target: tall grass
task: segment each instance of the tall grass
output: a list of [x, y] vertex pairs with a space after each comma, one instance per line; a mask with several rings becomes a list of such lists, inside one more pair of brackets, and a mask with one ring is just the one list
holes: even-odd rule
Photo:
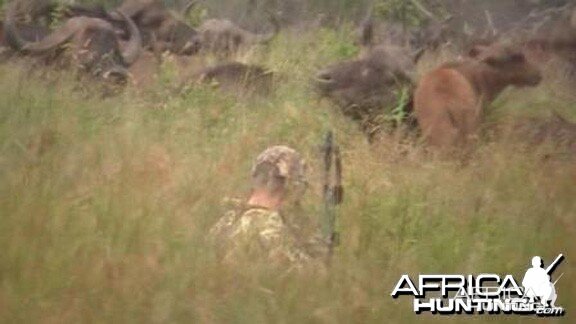
[[[389, 294], [402, 273], [509, 273], [521, 278], [533, 255], [540, 255], [548, 262], [560, 252], [568, 257], [558, 270], [567, 273], [558, 284], [558, 304], [567, 308], [568, 315], [560, 321], [569, 322], [576, 300], [575, 268], [576, 194], [572, 164], [543, 162], [537, 153], [500, 140], [483, 144], [468, 163], [430, 158], [417, 144], [405, 146], [390, 138], [370, 147], [359, 130], [325, 102], [317, 100], [307, 85], [313, 72], [328, 62], [355, 55], [346, 30], [280, 36], [270, 48], [260, 48], [243, 58], [249, 62], [262, 62], [282, 76], [277, 94], [267, 98], [237, 98], [200, 86], [183, 95], [173, 95], [160, 83], [155, 94], [130, 89], [120, 96], [104, 99], [77, 90], [71, 77], [58, 73], [59, 81], [50, 81], [12, 63], [0, 67], [0, 317], [2, 323], [29, 322], [52, 323], [103, 322], [119, 323], [216, 322], [277, 323], [461, 321], [465, 318], [414, 316], [409, 299], [392, 299]], [[205, 239], [208, 228], [229, 208], [222, 202], [225, 197], [245, 197], [252, 159], [268, 145], [289, 144], [307, 156], [313, 167], [313, 187], [304, 204], [302, 217], [319, 217], [320, 195], [318, 147], [325, 129], [334, 129], [343, 151], [346, 196], [339, 215], [341, 240], [330, 269], [316, 273], [283, 273], [258, 264], [233, 267], [220, 264]], [[553, 105], [572, 118], [576, 116], [574, 105], [538, 90], [505, 93], [492, 108], [500, 114], [545, 111]], [[476, 316], [465, 320], [523, 322], [527, 318]]]

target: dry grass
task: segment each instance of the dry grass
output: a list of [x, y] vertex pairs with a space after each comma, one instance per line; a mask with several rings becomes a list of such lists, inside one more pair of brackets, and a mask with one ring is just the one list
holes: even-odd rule
[[[321, 30], [318, 34], [279, 37], [270, 49], [260, 48], [245, 61], [262, 62], [286, 77], [274, 97], [237, 100], [201, 86], [184, 95], [170, 95], [161, 83], [155, 93], [130, 92], [113, 98], [86, 97], [65, 79], [52, 84], [6, 64], [0, 68], [0, 245], [3, 252], [0, 261], [0, 322], [160, 322], [272, 322], [276, 323], [311, 322], [415, 322], [409, 299], [392, 300], [390, 292], [402, 273], [510, 273], [520, 278], [533, 255], [539, 254], [548, 262], [562, 251], [568, 258], [559, 270], [566, 273], [558, 285], [558, 304], [568, 308], [567, 323], [576, 301], [573, 258], [576, 254], [576, 188], [573, 162], [543, 162], [536, 150], [525, 150], [501, 140], [482, 144], [469, 162], [433, 159], [416, 144], [401, 145], [388, 139], [369, 147], [359, 130], [313, 96], [307, 86], [311, 73], [328, 62], [355, 54], [345, 35]], [[221, 199], [245, 195], [251, 160], [267, 146], [282, 143], [294, 146], [317, 164], [319, 142], [327, 128], [334, 128], [344, 154], [346, 199], [340, 210], [341, 246], [337, 249], [331, 270], [325, 273], [281, 274], [261, 265], [232, 268], [219, 264], [205, 240], [206, 231], [226, 209]], [[541, 90], [505, 93], [491, 109], [496, 119], [511, 113], [542, 112], [554, 106], [573, 119], [576, 115], [575, 105]], [[303, 206], [309, 217], [317, 217], [320, 206], [318, 181]], [[471, 320], [523, 322], [526, 317], [478, 317]], [[432, 322], [459, 321], [463, 318], [421, 316], [417, 319]]]

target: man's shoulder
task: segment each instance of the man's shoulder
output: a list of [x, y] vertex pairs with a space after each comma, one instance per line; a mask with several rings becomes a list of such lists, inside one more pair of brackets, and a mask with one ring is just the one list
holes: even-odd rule
[[278, 231], [282, 231], [285, 229], [286, 225], [283, 220], [279, 213], [275, 211], [263, 208], [254, 207], [249, 209], [245, 210], [239, 218], [239, 225], [247, 229], [252, 228], [259, 231], [270, 230]]
[[230, 234], [268, 228], [283, 228], [285, 225], [281, 217], [277, 211], [270, 210], [265, 208], [249, 206], [245, 208], [236, 208], [226, 212], [211, 229], [211, 233], [218, 233], [227, 232]]
[[249, 219], [253, 221], [259, 222], [273, 221], [278, 222], [282, 222], [282, 218], [278, 211], [272, 210], [266, 208], [260, 207], [248, 206], [250, 207], [245, 208], [238, 213], [239, 219]]
[[248, 217], [252, 218], [257, 217], [266, 217], [266, 218], [278, 216], [278, 212], [270, 210], [265, 208], [257, 207], [250, 207], [246, 209], [241, 213], [241, 217]]

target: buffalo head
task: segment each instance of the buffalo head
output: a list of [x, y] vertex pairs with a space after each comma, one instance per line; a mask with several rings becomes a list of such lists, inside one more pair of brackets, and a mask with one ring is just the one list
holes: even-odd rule
[[[133, 19], [136, 24], [142, 32], [145, 45], [151, 47], [161, 44], [162, 49], [176, 54], [189, 55], [196, 53], [200, 48], [201, 44], [198, 32], [173, 13], [167, 9], [161, 1], [155, 0], [135, 1], [137, 0], [126, 0], [118, 9], [118, 11]], [[196, 2], [192, 1], [183, 9], [186, 13]]]
[[126, 68], [138, 58], [141, 46], [140, 33], [132, 20], [120, 13], [126, 22], [130, 33], [130, 38], [122, 50], [113, 26], [108, 22], [97, 18], [83, 17], [75, 17], [68, 20], [61, 26], [39, 41], [30, 41], [25, 39], [13, 21], [13, 16], [8, 13], [5, 26], [7, 43], [15, 50], [33, 55], [44, 55], [51, 54], [75, 65], [93, 75], [119, 82], [126, 82], [128, 75]]
[[501, 87], [500, 83], [504, 83], [515, 86], [536, 86], [542, 81], [542, 75], [540, 69], [534, 64], [528, 61], [522, 50], [516, 46], [511, 46], [495, 43], [488, 46], [476, 45], [469, 51], [468, 56], [476, 60], [486, 64], [498, 72], [499, 82], [492, 80], [492, 86], [497, 87]]
[[395, 90], [412, 83], [412, 67], [400, 57], [393, 55], [400, 49], [388, 48], [378, 48], [360, 58], [334, 64], [322, 70], [316, 75], [315, 84], [320, 94], [331, 99], [344, 110], [345, 114], [355, 119], [359, 119], [364, 114], [373, 109], [377, 109], [384, 105], [393, 103], [396, 99]]

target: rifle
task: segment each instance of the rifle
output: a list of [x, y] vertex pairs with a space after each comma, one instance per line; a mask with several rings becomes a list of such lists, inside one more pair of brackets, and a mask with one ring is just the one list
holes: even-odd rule
[[559, 254], [555, 260], [545, 269], [547, 274], [550, 275], [559, 263], [564, 260], [564, 256], [563, 254]]
[[327, 131], [322, 148], [324, 160], [324, 181], [323, 192], [324, 208], [323, 233], [324, 237], [328, 244], [328, 261], [332, 257], [334, 247], [339, 244], [339, 234], [336, 230], [336, 208], [343, 200], [342, 173], [342, 166], [339, 146], [335, 144], [332, 131]]

